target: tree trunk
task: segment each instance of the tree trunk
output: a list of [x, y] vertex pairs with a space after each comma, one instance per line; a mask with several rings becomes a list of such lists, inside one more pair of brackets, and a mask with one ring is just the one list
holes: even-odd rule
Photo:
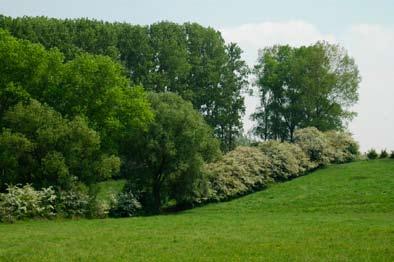
[[[161, 196], [160, 191], [161, 187], [160, 184], [160, 179], [156, 179], [154, 182], [153, 188], [154, 210], [155, 213], [160, 213], [161, 205]], [[159, 175], [158, 177], [160, 177]]]

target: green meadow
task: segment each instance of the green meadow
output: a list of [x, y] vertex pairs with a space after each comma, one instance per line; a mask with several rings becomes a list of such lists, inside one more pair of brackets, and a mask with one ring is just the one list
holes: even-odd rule
[[[13, 224], [0, 224], [0, 260], [5, 261], [180, 261], [394, 261], [394, 161], [390, 159], [384, 160], [362, 161], [339, 165], [333, 165], [288, 182], [273, 185], [267, 189], [232, 201], [208, 205], [203, 207], [172, 214], [144, 217], [113, 219], [47, 220], [24, 221]], [[114, 192], [119, 185], [113, 182], [110, 186], [100, 185], [107, 192]]]

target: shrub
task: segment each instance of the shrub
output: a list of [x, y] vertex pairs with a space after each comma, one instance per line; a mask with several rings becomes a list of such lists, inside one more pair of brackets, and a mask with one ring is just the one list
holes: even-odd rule
[[382, 158], [387, 158], [388, 156], [388, 152], [384, 149], [383, 149], [380, 154], [379, 158], [384, 159]]
[[270, 169], [269, 174], [273, 179], [279, 181], [283, 181], [301, 175], [311, 168], [312, 164], [309, 160], [307, 156], [298, 145], [285, 142], [282, 143], [278, 141], [273, 141], [264, 142], [259, 144], [258, 148], [268, 157], [270, 165]]
[[71, 189], [66, 191], [60, 191], [58, 199], [57, 208], [58, 213], [66, 217], [83, 217], [89, 214], [90, 209], [91, 199], [88, 193], [87, 194], [87, 189], [83, 186], [75, 186]]
[[309, 128], [300, 129], [296, 130], [294, 136], [295, 143], [299, 145], [303, 151], [307, 154], [311, 162], [313, 163], [315, 167], [327, 165], [333, 160], [334, 156], [334, 150], [331, 145], [328, 139], [324, 134], [314, 127], [307, 127]]
[[393, 159], [394, 159], [394, 151], [391, 151], [390, 158]]
[[6, 222], [13, 222], [20, 219], [40, 217], [49, 218], [54, 216], [55, 207], [54, 206], [56, 198], [55, 192], [51, 187], [40, 190], [36, 190], [30, 185], [28, 184], [22, 187], [20, 186], [9, 186], [7, 189], [7, 193], [0, 194], [0, 220]]
[[99, 133], [89, 127], [88, 120], [82, 117], [76, 117], [71, 120], [65, 118], [51, 107], [32, 99], [27, 104], [19, 103], [7, 111], [2, 119], [4, 124], [8, 129], [4, 129], [0, 135], [0, 150], [6, 151], [4, 154], [0, 153], [0, 171], [5, 174], [2, 179], [3, 183], [31, 183], [38, 188], [52, 186], [59, 187], [63, 190], [68, 190], [76, 177], [81, 183], [92, 184], [100, 180], [108, 178], [118, 173], [120, 166], [120, 159], [115, 156], [103, 155], [100, 146], [101, 141]]
[[367, 158], [373, 160], [371, 159], [375, 159], [379, 156], [378, 155], [375, 149], [370, 149], [367, 153]]
[[126, 191], [120, 192], [113, 200], [111, 204], [111, 207], [109, 211], [109, 215], [112, 217], [128, 217], [135, 216], [142, 209], [142, 205], [141, 204], [137, 199], [136, 195], [131, 192], [132, 191], [127, 190]]
[[357, 142], [353, 139], [350, 133], [334, 131], [329, 131], [324, 133], [328, 140], [333, 150], [332, 162], [337, 163], [344, 163], [348, 162], [353, 161], [359, 156], [359, 146]]
[[90, 198], [89, 204], [88, 207], [87, 216], [90, 218], [104, 218], [108, 217], [110, 210], [111, 206], [106, 202], [104, 201], [100, 201], [95, 198]]
[[239, 147], [224, 156], [219, 161], [204, 165], [204, 171], [205, 175], [208, 180], [208, 191], [206, 197], [201, 201], [208, 200], [213, 200], [218, 201], [232, 198], [236, 196], [242, 195], [248, 192], [265, 187], [272, 180], [269, 175], [270, 163], [269, 159], [259, 149], [250, 147]]
[[16, 184], [22, 180], [25, 180], [25, 176], [28, 174], [25, 167], [31, 160], [29, 156], [34, 149], [34, 144], [22, 134], [15, 134], [7, 129], [3, 129], [2, 133], [0, 133], [0, 192], [4, 192], [6, 188], [6, 184]]

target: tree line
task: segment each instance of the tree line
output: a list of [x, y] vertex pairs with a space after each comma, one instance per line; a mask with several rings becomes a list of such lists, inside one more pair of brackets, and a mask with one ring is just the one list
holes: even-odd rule
[[125, 74], [133, 85], [141, 85], [148, 91], [160, 92], [169, 91], [176, 93], [193, 104], [194, 108], [200, 111], [206, 121], [210, 125], [221, 142], [221, 147], [225, 152], [234, 148], [236, 138], [242, 131], [242, 123], [241, 118], [245, 111], [244, 99], [242, 95], [248, 88], [248, 77], [249, 71], [246, 64], [241, 58], [242, 51], [237, 44], [233, 43], [226, 44], [220, 33], [212, 28], [203, 27], [195, 23], [178, 24], [170, 22], [161, 22], [147, 26], [133, 25], [126, 23], [110, 23], [101, 21], [85, 19], [67, 19], [63, 20], [43, 17], [27, 17], [15, 18], [0, 16], [0, 28], [6, 29], [15, 37], [42, 44], [45, 48], [57, 48], [63, 53], [66, 61], [71, 60], [84, 53], [88, 53], [108, 56], [122, 64], [125, 69]]
[[[86, 19], [52, 19], [44, 17], [31, 17], [13, 18], [0, 15], [0, 191], [4, 191], [8, 185], [32, 183], [35, 188], [54, 186], [59, 190], [74, 190], [82, 185], [92, 185], [103, 180], [122, 177], [128, 180], [128, 190], [139, 195], [139, 201], [157, 213], [165, 203], [175, 200], [178, 205], [189, 204], [202, 197], [209, 186], [226, 180], [212, 174], [204, 175], [203, 168], [206, 164], [222, 159], [221, 154], [232, 150], [241, 143], [251, 145], [251, 141], [242, 137], [242, 116], [245, 110], [243, 93], [249, 91], [248, 76], [253, 73], [262, 104], [253, 115], [257, 124], [254, 130], [255, 135], [264, 140], [277, 140], [293, 142], [297, 130], [311, 126], [323, 131], [344, 129], [354, 113], [349, 110], [358, 99], [357, 92], [360, 77], [354, 61], [340, 46], [322, 42], [303, 47], [277, 46], [264, 49], [252, 71], [241, 58], [242, 50], [234, 43], [226, 44], [218, 31], [192, 23], [179, 24], [162, 22], [147, 26], [105, 22]], [[231, 181], [233, 172], [227, 172], [231, 165], [221, 165], [224, 173]], [[341, 151], [351, 151], [354, 156], [358, 153], [352, 147]], [[235, 153], [230, 157], [244, 157]], [[250, 149], [240, 150], [249, 154]], [[260, 182], [260, 176], [252, 178]]]

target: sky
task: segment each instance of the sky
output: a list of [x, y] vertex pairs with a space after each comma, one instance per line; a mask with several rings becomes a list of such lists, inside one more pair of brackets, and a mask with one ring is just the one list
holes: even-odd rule
[[[224, 40], [238, 43], [244, 51], [243, 57], [250, 66], [254, 65], [257, 59], [259, 49], [276, 44], [289, 44], [295, 46], [312, 44], [319, 40], [324, 40], [344, 46], [355, 60], [359, 68], [362, 79], [359, 91], [360, 99], [353, 109], [359, 114], [349, 125], [348, 129], [360, 143], [362, 152], [372, 148], [394, 150], [394, 7], [394, 0], [286, 0], [244, 0], [240, 1], [228, 0], [113, 0], [109, 1], [91, 0], [0, 0], [0, 14], [11, 16], [44, 16], [62, 18], [71, 18], [86, 17], [109, 21], [129, 22], [135, 24], [149, 24], [164, 20], [179, 22], [195, 22], [221, 30]], [[247, 111], [243, 121], [246, 131], [254, 125], [249, 116], [258, 104], [258, 97], [246, 97]]]

